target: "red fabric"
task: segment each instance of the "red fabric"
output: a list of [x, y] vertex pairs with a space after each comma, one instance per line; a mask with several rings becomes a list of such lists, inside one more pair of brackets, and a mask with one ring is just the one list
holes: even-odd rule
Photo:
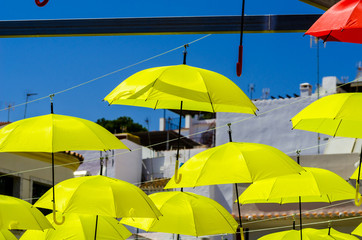
[[35, 0], [35, 2], [37, 5], [37, 6], [41, 7], [45, 6], [48, 2], [50, 0], [45, 0], [41, 1], [39, 0]]
[[309, 29], [305, 34], [310, 35], [321, 38], [325, 41], [335, 41], [355, 43], [362, 43], [362, 0], [342, 0], [333, 6], [322, 15]]
[[242, 73], [242, 67], [243, 51], [243, 46], [241, 45], [239, 45], [238, 60], [236, 67], [237, 76], [240, 77]]

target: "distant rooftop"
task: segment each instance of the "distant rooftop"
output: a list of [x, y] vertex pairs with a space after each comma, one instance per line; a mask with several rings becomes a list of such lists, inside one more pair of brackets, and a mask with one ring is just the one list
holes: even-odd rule
[[[140, 139], [140, 144], [147, 147], [148, 146], [156, 151], [162, 151], [166, 150], [175, 149], [177, 148], [177, 143], [178, 133], [172, 130], [168, 130], [170, 131], [156, 131], [144, 132], [134, 133], [134, 135], [138, 136]], [[181, 135], [180, 147], [181, 149], [185, 148], [188, 149], [200, 146], [202, 145], [198, 143], [189, 138], [185, 137]]]

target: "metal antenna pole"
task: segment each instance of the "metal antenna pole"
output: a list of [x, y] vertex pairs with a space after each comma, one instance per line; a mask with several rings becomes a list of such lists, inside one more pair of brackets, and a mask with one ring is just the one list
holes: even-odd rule
[[37, 93], [27, 93], [26, 96], [26, 100], [24, 114], [24, 120], [26, 118], [27, 106], [28, 100], [30, 96], [37, 95]]

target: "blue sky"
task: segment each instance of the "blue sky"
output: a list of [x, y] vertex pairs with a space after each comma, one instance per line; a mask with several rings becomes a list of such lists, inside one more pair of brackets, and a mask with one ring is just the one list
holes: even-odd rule
[[[72, 87], [164, 52], [199, 38], [204, 35], [162, 35], [160, 36], [69, 37], [45, 38], [12, 38], [0, 39], [0, 75], [2, 86], [0, 90], [0, 121], [8, 121], [8, 112], [3, 109], [9, 104], [24, 104], [28, 92], [37, 93], [31, 100]], [[269, 88], [272, 96], [299, 93], [299, 83], [308, 82], [315, 86], [317, 81], [316, 71], [316, 48], [310, 48], [310, 38], [302, 33], [281, 33], [279, 34], [244, 34], [244, 59], [243, 74], [241, 78], [236, 77], [235, 70], [239, 40], [239, 34], [215, 34], [193, 44], [188, 49], [187, 64], [218, 72], [230, 78], [249, 96], [248, 85], [252, 82], [256, 87], [253, 96], [259, 98], [262, 94], [262, 88]], [[239, 15], [241, 10], [241, 0], [220, 1], [208, 0], [191, 1], [187, 0], [181, 2], [161, 0], [147, 1], [128, 1], [110, 0], [103, 4], [99, 1], [91, 0], [66, 1], [52, 0], [43, 8], [38, 7], [31, 1], [4, 1], [0, 10], [1, 20], [87, 18], [183, 16]], [[99, 118], [114, 119], [120, 116], [128, 116], [145, 126], [145, 118], [150, 119], [150, 130], [158, 130], [158, 118], [163, 116], [163, 110], [156, 110], [125, 106], [109, 106], [101, 100], [123, 80], [137, 71], [152, 67], [178, 64], [182, 63], [182, 48], [163, 56], [105, 77], [84, 86], [56, 95], [54, 99], [55, 113], [79, 117], [94, 121]], [[328, 42], [326, 48], [320, 47], [320, 76], [348, 76], [351, 81], [356, 76], [356, 63], [362, 60], [362, 46], [357, 44]], [[297, 0], [254, 1], [246, 0], [246, 15], [269, 14], [287, 14], [324, 13], [322, 11]], [[27, 117], [49, 114], [49, 99], [28, 104]], [[10, 121], [22, 120], [24, 114], [24, 105], [10, 110]], [[175, 116], [168, 112], [167, 116]]]

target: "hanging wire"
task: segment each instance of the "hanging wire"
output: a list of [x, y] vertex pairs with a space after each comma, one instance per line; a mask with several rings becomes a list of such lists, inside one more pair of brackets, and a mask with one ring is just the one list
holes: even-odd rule
[[[342, 219], [338, 219], [321, 221], [309, 223], [302, 224], [305, 226], [309, 226], [326, 224], [336, 222], [347, 221], [361, 219], [362, 217], [362, 216], [359, 216], [355, 217], [351, 217]], [[290, 224], [285, 225], [276, 227], [264, 228], [259, 229], [249, 230], [250, 233], [263, 232], [284, 229], [288, 229], [290, 228]], [[182, 236], [182, 240], [188, 240], [199, 239], [198, 237], [186, 236]], [[157, 240], [167, 240], [171, 239], [167, 236], [163, 237], [165, 238], [160, 237], [160, 235], [157, 235]], [[153, 239], [150, 237], [146, 237], [139, 235], [138, 234], [138, 239], [140, 240], [144, 239], [145, 240]], [[226, 234], [217, 234], [215, 235], [211, 235], [214, 236], [222, 236]], [[159, 233], [154, 233], [157, 234]]]
[[[259, 116], [261, 116], [274, 111], [281, 109], [300, 102], [307, 100], [313, 96], [309, 96], [309, 97], [302, 98], [298, 100], [269, 110], [258, 114], [258, 116], [253, 115], [253, 116], [239, 120], [217, 127], [216, 127], [202, 131], [187, 135], [188, 136], [182, 136], [181, 139], [186, 138], [188, 138], [192, 136], [197, 135], [210, 131], [214, 131], [229, 126], [229, 124], [235, 124], [244, 122]], [[26, 173], [30, 172], [35, 171], [43, 170], [51, 168], [51, 165], [46, 167], [30, 169], [2, 175], [0, 177], [10, 176], [15, 174]], [[168, 140], [161, 142], [145, 146], [151, 148], [155, 146], [167, 143], [178, 140], [176, 139], [171, 139], [173, 140]], [[74, 163], [68, 163], [54, 166], [57, 167], [61, 167], [78, 164], [80, 163], [76, 162]], [[314, 146], [307, 147], [299, 150], [307, 150], [312, 149], [318, 147], [318, 145], [314, 145]], [[98, 161], [99, 161], [99, 158], [94, 158], [96, 159], [84, 160], [83, 163], [89, 162]], [[120, 153], [114, 155], [117, 156], [130, 153], [127, 151]], [[134, 149], [133, 148], [132, 152], [138, 151], [142, 151], [142, 147]], [[295, 152], [293, 151], [292, 152], [288, 152], [285, 154], [294, 154]], [[319, 145], [321, 146], [326, 145], [327, 143], [323, 144]], [[45, 97], [49, 99], [49, 96]], [[138, 183], [133, 183], [136, 184]]]
[[[184, 44], [162, 53], [148, 58], [135, 63], [108, 73], [92, 79], [88, 81], [79, 84], [60, 91], [53, 93], [53, 95], [56, 95], [64, 93], [77, 88], [88, 84], [101, 79], [109, 76], [119, 72], [135, 66], [154, 59], [182, 48], [186, 45], [190, 45], [202, 40], [212, 35], [213, 34], [208, 34], [192, 41], [186, 44]], [[23, 106], [23, 105], [36, 102], [42, 100], [46, 99], [50, 96], [49, 95], [35, 99], [34, 100], [22, 103], [12, 106], [12, 108]], [[7, 108], [1, 109], [0, 108], [0, 112], [8, 110], [8, 106]]]

